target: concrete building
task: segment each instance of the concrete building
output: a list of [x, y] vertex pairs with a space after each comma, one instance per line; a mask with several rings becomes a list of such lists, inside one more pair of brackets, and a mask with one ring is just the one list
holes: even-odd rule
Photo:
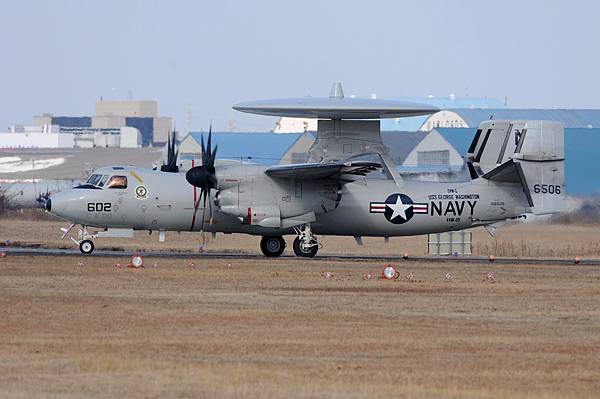
[[74, 129], [86, 129], [93, 131], [109, 129], [118, 130], [124, 127], [136, 128], [140, 132], [142, 139], [142, 145], [162, 145], [167, 141], [172, 128], [172, 119], [168, 117], [158, 116], [158, 106], [156, 101], [113, 100], [109, 101], [99, 100], [96, 104], [95, 116], [54, 116], [48, 113], [34, 116], [33, 121], [34, 126], [45, 126], [58, 125], [62, 132], [65, 128]]
[[158, 113], [157, 101], [141, 101], [119, 100], [101, 100], [96, 102], [96, 117], [119, 116], [144, 117], [156, 117]]

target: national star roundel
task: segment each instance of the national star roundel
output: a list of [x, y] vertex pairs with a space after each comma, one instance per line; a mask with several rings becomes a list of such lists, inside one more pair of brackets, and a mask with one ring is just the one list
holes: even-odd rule
[[428, 203], [414, 203], [411, 198], [407, 195], [399, 193], [389, 195], [385, 201], [386, 202], [370, 202], [370, 213], [383, 213], [386, 219], [393, 224], [402, 224], [407, 222], [412, 218], [415, 213], [427, 214], [428, 210]]

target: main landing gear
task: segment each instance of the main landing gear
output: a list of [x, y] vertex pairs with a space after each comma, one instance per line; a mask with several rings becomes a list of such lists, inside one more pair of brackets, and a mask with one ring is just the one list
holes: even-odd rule
[[316, 236], [312, 232], [310, 223], [305, 224], [303, 229], [295, 228], [295, 230], [298, 235], [294, 240], [293, 245], [293, 249], [295, 254], [300, 257], [314, 257], [318, 251], [320, 245]]
[[267, 257], [278, 257], [285, 251], [286, 243], [282, 236], [263, 236], [261, 240], [260, 247], [263, 253]]
[[[297, 227], [294, 229], [297, 235], [293, 243], [293, 249], [296, 256], [303, 257], [314, 257], [321, 246], [316, 236], [312, 232], [310, 223], [307, 223], [302, 229]], [[261, 250], [266, 257], [278, 257], [285, 251], [286, 243], [282, 236], [263, 236], [260, 245]]]

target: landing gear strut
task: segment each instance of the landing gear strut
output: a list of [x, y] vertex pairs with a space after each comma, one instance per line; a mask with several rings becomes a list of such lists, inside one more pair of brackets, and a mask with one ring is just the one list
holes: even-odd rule
[[312, 232], [310, 223], [307, 223], [302, 230], [296, 227], [295, 230], [298, 235], [294, 240], [293, 245], [293, 249], [295, 254], [300, 257], [314, 257], [318, 251], [320, 245], [316, 236]]
[[267, 257], [278, 257], [284, 252], [286, 245], [285, 241], [282, 236], [263, 236], [261, 240], [260, 247], [263, 253]]
[[[97, 234], [90, 234], [85, 226], [82, 226], [78, 233], [78, 240], [71, 236], [71, 240], [79, 246], [80, 252], [87, 255], [92, 253], [95, 248], [94, 244], [92, 240], [97, 237]], [[63, 238], [69, 231], [65, 231]], [[70, 230], [73, 226], [68, 229]]]

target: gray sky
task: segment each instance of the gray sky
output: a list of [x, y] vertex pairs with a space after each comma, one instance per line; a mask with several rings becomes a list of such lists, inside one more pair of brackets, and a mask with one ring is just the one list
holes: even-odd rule
[[234, 102], [265, 98], [327, 95], [332, 81], [342, 81], [346, 94], [388, 96], [462, 95], [494, 97], [503, 100], [506, 95], [511, 106], [539, 106], [600, 107], [600, 23], [600, 3], [593, 1], [433, 1], [321, 1], [121, 1], [27, 1], [7, 0], [0, 3], [2, 30], [0, 37], [0, 130], [11, 124], [31, 124], [32, 115], [47, 112], [57, 115], [94, 115], [94, 102], [102, 96], [106, 99], [157, 99], [160, 115], [173, 116], [180, 130], [187, 130], [189, 109], [194, 130], [206, 130], [211, 120], [216, 130], [226, 130], [229, 119], [235, 119], [239, 130], [268, 130], [274, 126], [274, 118], [243, 115], [230, 109]]

